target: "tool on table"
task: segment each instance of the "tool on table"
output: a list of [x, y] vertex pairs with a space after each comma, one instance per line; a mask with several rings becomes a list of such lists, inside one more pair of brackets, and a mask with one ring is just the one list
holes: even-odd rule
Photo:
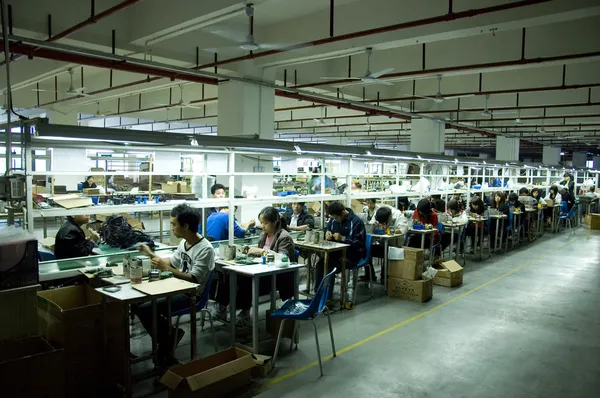
[[160, 278], [161, 280], [166, 279], [173, 277], [173, 273], [170, 271], [164, 271], [160, 272]]
[[149, 274], [149, 282], [157, 281], [160, 280], [160, 273], [161, 273], [159, 269], [150, 269]]

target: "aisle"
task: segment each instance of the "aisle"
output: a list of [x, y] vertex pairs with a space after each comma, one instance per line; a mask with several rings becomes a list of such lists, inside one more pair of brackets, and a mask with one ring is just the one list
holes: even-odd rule
[[[299, 350], [281, 358], [261, 394], [261, 398], [310, 396], [345, 397], [349, 396], [370, 397], [592, 397], [600, 388], [600, 316], [600, 233], [579, 228], [572, 239], [566, 232], [556, 236], [547, 234], [539, 241], [503, 255], [497, 255], [481, 263], [470, 261], [465, 269], [465, 285], [453, 290], [435, 287], [433, 300], [426, 305], [381, 298], [358, 305], [354, 311], [335, 314], [333, 318], [338, 357], [324, 363], [325, 376], [320, 379], [312, 332], [304, 326]], [[325, 319], [319, 322], [322, 353], [325, 357], [331, 353]]]

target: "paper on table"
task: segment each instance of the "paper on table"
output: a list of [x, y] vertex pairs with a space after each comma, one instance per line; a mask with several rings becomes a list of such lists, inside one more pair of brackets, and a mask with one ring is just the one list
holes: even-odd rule
[[145, 282], [138, 284], [131, 285], [133, 288], [149, 295], [159, 295], [174, 292], [180, 291], [196, 287], [199, 285], [189, 282], [185, 281], [181, 279], [173, 278], [152, 282]]

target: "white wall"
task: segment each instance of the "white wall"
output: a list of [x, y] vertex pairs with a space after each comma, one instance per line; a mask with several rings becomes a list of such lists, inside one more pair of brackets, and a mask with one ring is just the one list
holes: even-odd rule
[[83, 182], [89, 173], [90, 168], [95, 167], [95, 163], [87, 158], [86, 149], [72, 148], [52, 148], [51, 166], [51, 170], [61, 172], [77, 172], [81, 171], [83, 173], [72, 176], [55, 176], [55, 185], [66, 185], [67, 190], [77, 190], [77, 182]]

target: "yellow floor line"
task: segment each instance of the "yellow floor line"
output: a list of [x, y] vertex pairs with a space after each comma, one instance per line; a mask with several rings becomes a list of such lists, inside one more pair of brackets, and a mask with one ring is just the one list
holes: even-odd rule
[[[472, 294], [479, 290], [511, 275], [516, 272], [525, 268], [534, 263], [563, 249], [576, 240], [570, 239], [567, 243], [560, 247], [536, 258], [506, 273], [453, 298], [428, 310], [418, 314], [404, 321], [363, 339], [342, 349], [337, 351], [337, 355], [340, 355], [364, 344], [374, 339], [384, 335], [434, 312], [463, 298]], [[262, 386], [261, 390], [301, 373], [318, 365], [318, 360], [312, 363], [269, 381]], [[332, 354], [322, 358], [323, 363], [324, 362], [333, 358]], [[589, 236], [592, 232], [587, 232], [585, 236]]]

